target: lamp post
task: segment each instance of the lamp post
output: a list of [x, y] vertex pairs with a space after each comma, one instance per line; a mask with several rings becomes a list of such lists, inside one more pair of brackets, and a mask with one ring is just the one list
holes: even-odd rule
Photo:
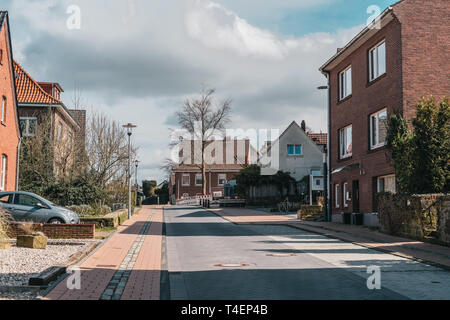
[[128, 219], [131, 219], [131, 140], [132, 130], [137, 127], [137, 126], [130, 123], [127, 124], [122, 127], [127, 129], [128, 141], [128, 165], [127, 169], [128, 187]]
[[325, 200], [324, 203], [324, 209], [326, 217], [325, 216], [327, 223], [332, 221], [331, 215], [330, 192], [329, 194], [330, 180], [330, 176], [329, 172], [330, 164], [330, 151], [329, 153], [330, 145], [331, 126], [330, 117], [330, 102], [331, 98], [330, 93], [331, 95], [330, 86], [330, 77], [328, 73], [327, 74], [328, 84], [325, 86], [320, 86], [316, 89], [321, 90], [328, 90], [327, 105], [327, 118], [328, 134], [328, 138], [326, 150], [326, 154], [324, 154], [323, 162], [324, 172], [324, 186], [325, 184], [324, 193]]
[[135, 207], [137, 207], [137, 194], [138, 184], [137, 175], [138, 165], [140, 161], [136, 159], [135, 162]]

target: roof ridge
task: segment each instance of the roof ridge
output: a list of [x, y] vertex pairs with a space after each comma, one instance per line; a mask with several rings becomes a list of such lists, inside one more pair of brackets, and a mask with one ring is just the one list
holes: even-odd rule
[[43, 89], [33, 77], [15, 60], [14, 61], [14, 65], [18, 67], [21, 72], [24, 73], [27, 78], [31, 81], [34, 86], [36, 86], [39, 91], [45, 96], [51, 100], [61, 105], [62, 101], [55, 98], [43, 90]]

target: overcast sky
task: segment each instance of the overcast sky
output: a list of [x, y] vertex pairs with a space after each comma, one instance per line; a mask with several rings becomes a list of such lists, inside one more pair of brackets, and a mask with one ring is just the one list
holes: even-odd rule
[[[218, 99], [231, 98], [233, 102], [232, 128], [277, 128], [283, 131], [293, 119], [299, 122], [304, 119], [315, 132], [326, 131], [326, 92], [316, 90], [317, 86], [325, 84], [325, 79], [318, 70], [323, 63], [363, 28], [371, 14], [366, 12], [369, 6], [378, 5], [382, 11], [395, 1], [379, 0], [112, 0], [0, 0], [0, 9], [9, 10], [14, 58], [38, 81], [58, 82], [64, 89], [63, 101], [70, 108], [75, 87], [81, 90], [86, 110], [101, 110], [122, 123], [132, 122], [138, 125], [133, 141], [139, 146], [140, 170], [138, 179], [164, 179], [164, 173], [158, 168], [168, 154], [169, 128], [177, 128], [174, 112], [179, 109], [184, 99], [199, 92], [204, 85], [216, 88]], [[81, 29], [69, 29], [66, 22], [70, 16], [66, 11], [70, 5], [78, 5], [81, 13]]]

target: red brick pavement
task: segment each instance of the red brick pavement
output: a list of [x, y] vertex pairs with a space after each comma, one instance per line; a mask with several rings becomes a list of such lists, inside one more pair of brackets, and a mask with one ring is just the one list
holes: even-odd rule
[[241, 224], [253, 223], [260, 224], [280, 224], [287, 225], [304, 230], [347, 241], [369, 248], [375, 249], [407, 258], [412, 258], [421, 261], [437, 265], [446, 269], [450, 269], [450, 247], [432, 244], [385, 234], [361, 226], [347, 225], [337, 223], [301, 221], [291, 216], [274, 215], [259, 210], [255, 210], [238, 208], [210, 209], [230, 222]]
[[159, 281], [161, 266], [161, 246], [162, 220], [163, 211], [162, 207], [150, 206], [144, 206], [140, 212], [118, 228], [117, 232], [79, 266], [81, 273], [81, 290], [69, 290], [67, 287], [67, 279], [63, 280], [51, 291], [43, 298], [50, 300], [98, 300], [109, 283], [114, 274], [118, 269], [137, 237], [144, 224], [152, 213], [154, 214], [152, 222], [143, 244], [123, 295], [122, 299], [159, 299]]

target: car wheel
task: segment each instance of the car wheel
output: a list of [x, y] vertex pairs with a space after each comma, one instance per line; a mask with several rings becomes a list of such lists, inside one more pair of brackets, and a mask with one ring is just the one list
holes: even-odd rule
[[50, 219], [48, 223], [51, 224], [62, 224], [64, 223], [61, 219], [57, 218], [52, 218], [54, 219]]

